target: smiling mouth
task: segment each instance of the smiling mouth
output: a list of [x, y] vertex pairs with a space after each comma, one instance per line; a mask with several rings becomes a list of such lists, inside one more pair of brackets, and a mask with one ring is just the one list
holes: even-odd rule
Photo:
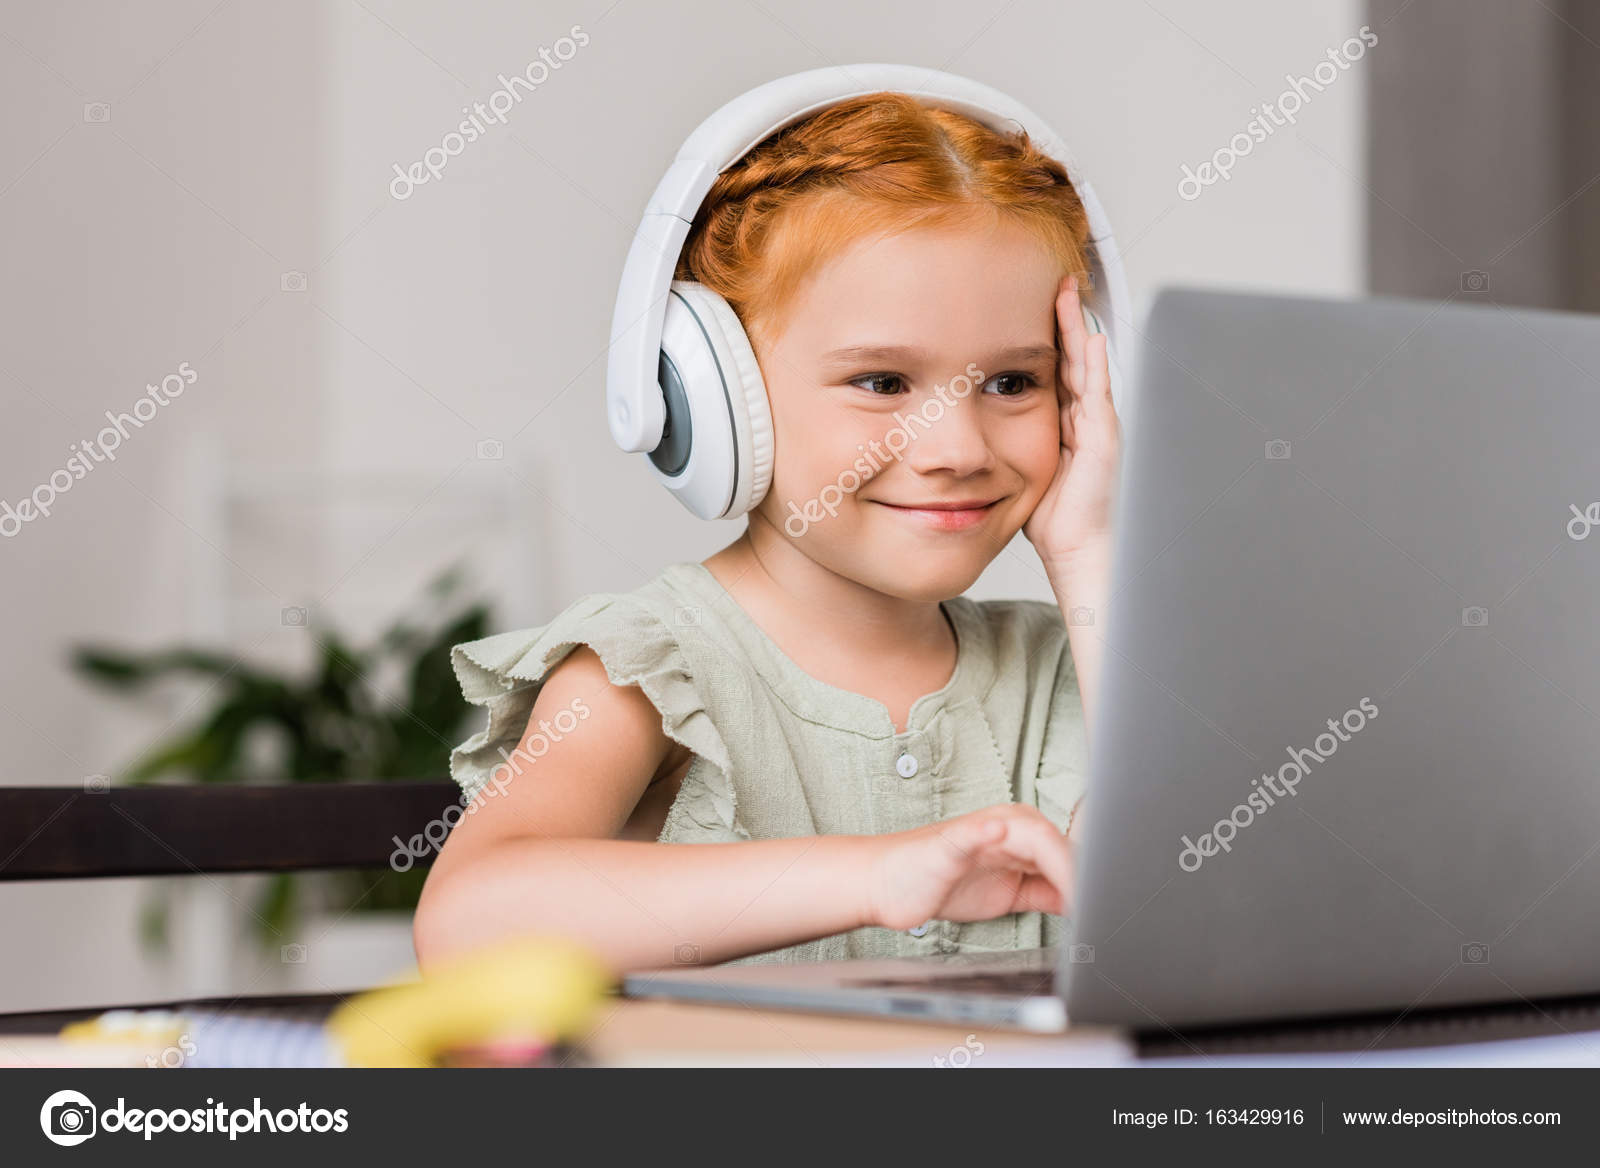
[[905, 516], [936, 530], [949, 531], [966, 529], [982, 523], [997, 509], [1000, 498], [986, 501], [978, 500], [908, 504], [899, 504], [874, 500], [891, 511]]

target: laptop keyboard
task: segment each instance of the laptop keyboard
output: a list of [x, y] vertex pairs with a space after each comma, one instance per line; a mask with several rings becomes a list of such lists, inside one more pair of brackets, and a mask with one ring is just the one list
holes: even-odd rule
[[1054, 996], [1055, 969], [1028, 969], [1008, 971], [960, 974], [937, 974], [924, 977], [900, 977], [846, 980], [843, 985], [861, 988], [890, 989], [907, 992], [985, 994], [1013, 997], [1026, 996]]

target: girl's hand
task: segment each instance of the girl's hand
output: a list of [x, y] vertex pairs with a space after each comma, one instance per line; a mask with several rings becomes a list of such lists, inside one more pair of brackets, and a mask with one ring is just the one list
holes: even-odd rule
[[1022, 529], [1043, 560], [1052, 582], [1070, 575], [1075, 565], [1084, 558], [1103, 559], [1109, 543], [1112, 499], [1121, 447], [1120, 426], [1112, 403], [1105, 335], [1090, 335], [1083, 317], [1076, 276], [1065, 277], [1055, 303], [1062, 348], [1060, 425], [1062, 438], [1060, 461], [1054, 477]]
[[1067, 912], [1072, 888], [1072, 848], [1064, 834], [1041, 812], [1030, 804], [999, 804], [921, 828], [878, 837], [881, 847], [868, 869], [868, 923], [902, 931], [930, 920], [977, 921], [1016, 912], [1035, 910], [1059, 915]]

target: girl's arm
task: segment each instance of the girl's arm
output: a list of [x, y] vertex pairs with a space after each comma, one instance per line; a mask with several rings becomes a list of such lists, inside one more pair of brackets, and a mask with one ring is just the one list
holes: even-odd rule
[[415, 918], [414, 937], [421, 967], [513, 933], [554, 932], [585, 941], [616, 970], [719, 962], [869, 925], [906, 929], [930, 919], [977, 920], [1031, 908], [1062, 913], [1071, 878], [1068, 845], [1044, 816], [1027, 805], [1003, 804], [917, 830], [878, 836], [823, 836], [701, 845], [667, 844], [615, 839], [652, 779], [661, 775], [677, 753], [661, 729], [661, 716], [637, 687], [613, 687], [594, 651], [580, 646], [552, 671], [534, 703], [528, 735], [580, 698], [592, 713], [455, 826], [430, 874]]
[[1086, 725], [1092, 727], [1104, 648], [1106, 608], [1109, 598], [1112, 551], [1107, 537], [1078, 550], [1070, 561], [1053, 569], [1049, 574], [1051, 586], [1066, 625]]
[[1061, 455], [1056, 474], [1022, 530], [1038, 551], [1066, 623], [1087, 724], [1092, 727], [1104, 646], [1104, 625], [1110, 600], [1112, 503], [1121, 452], [1120, 426], [1113, 403], [1105, 335], [1090, 336], [1083, 318], [1075, 276], [1065, 277], [1055, 301], [1062, 359], [1059, 380]]

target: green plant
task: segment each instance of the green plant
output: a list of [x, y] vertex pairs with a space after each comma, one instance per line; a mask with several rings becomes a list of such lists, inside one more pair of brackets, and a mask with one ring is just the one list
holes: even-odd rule
[[[461, 696], [449, 659], [450, 646], [487, 635], [488, 606], [461, 601], [461, 573], [453, 568], [428, 585], [424, 617], [398, 619], [366, 647], [354, 648], [332, 629], [307, 629], [315, 644], [315, 664], [303, 675], [266, 669], [224, 652], [183, 646], [139, 653], [84, 645], [73, 650], [72, 666], [97, 684], [130, 697], [173, 678], [210, 680], [203, 696], [208, 705], [192, 723], [153, 745], [117, 780], [123, 783], [317, 783], [437, 780], [446, 774], [449, 748], [462, 739], [470, 707]], [[345, 871], [324, 877], [337, 906], [361, 910], [414, 908], [427, 870], [418, 866], [404, 873], [383, 869]], [[280, 873], [268, 881], [254, 910], [263, 941], [276, 944], [298, 913], [306, 880]], [[164, 896], [147, 907], [140, 931], [154, 945], [166, 942], [167, 905]], [[378, 691], [378, 674], [402, 676], [403, 693], [392, 697]]]

